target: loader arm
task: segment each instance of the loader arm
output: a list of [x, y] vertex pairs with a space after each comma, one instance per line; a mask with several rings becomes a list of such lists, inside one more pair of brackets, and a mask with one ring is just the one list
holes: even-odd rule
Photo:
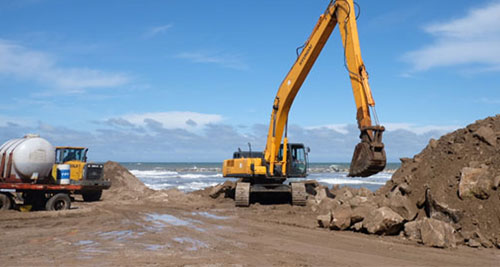
[[375, 104], [368, 81], [368, 76], [361, 55], [353, 0], [337, 0], [330, 2], [324, 14], [321, 15], [309, 38], [306, 42], [299, 56], [281, 84], [274, 100], [266, 145], [264, 153], [264, 158], [268, 165], [269, 175], [273, 177], [276, 168], [280, 169], [284, 176], [287, 172], [287, 156], [278, 159], [279, 149], [284, 135], [283, 152], [286, 156], [288, 142], [286, 131], [289, 111], [296, 96], [313, 65], [337, 24], [343, 40], [344, 54], [357, 110], [356, 117], [360, 133], [361, 143], [356, 146], [349, 174], [351, 176], [361, 176], [365, 177], [381, 171], [385, 166], [385, 153], [382, 138], [383, 126], [379, 126], [375, 116], [376, 125], [372, 125], [372, 120], [370, 114], [370, 108], [374, 108]]

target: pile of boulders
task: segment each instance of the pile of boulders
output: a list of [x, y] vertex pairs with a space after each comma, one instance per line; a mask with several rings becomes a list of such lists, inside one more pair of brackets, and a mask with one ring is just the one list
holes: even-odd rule
[[500, 115], [482, 120], [444, 136], [437, 140], [432, 139], [424, 150], [412, 158], [403, 158], [401, 166], [384, 186], [374, 193], [366, 189], [342, 188], [335, 187], [330, 190], [314, 182], [307, 183], [309, 195], [308, 202], [314, 211], [319, 213], [318, 224], [322, 227], [338, 230], [350, 230], [382, 235], [400, 235], [408, 239], [433, 247], [452, 247], [463, 244], [473, 247], [500, 247], [500, 145], [498, 140], [500, 136]]

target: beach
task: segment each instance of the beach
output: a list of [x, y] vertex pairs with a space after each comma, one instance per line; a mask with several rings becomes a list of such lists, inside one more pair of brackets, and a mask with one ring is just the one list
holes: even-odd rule
[[[181, 266], [478, 266], [495, 266], [500, 258], [500, 252], [496, 249], [475, 249], [467, 247], [460, 247], [453, 249], [438, 249], [421, 246], [395, 236], [377, 236], [351, 232], [339, 232], [318, 228], [315, 214], [310, 207], [292, 206], [287, 203], [270, 205], [256, 203], [247, 208], [235, 208], [233, 199], [221, 197], [212, 199], [207, 189], [185, 193], [176, 189], [153, 190], [132, 181], [124, 180], [132, 177], [125, 173], [115, 177], [123, 177], [115, 181], [115, 188], [104, 192], [102, 202], [86, 203], [76, 197], [71, 210], [51, 212], [43, 211], [26, 213], [14, 211], [4, 212], [0, 217], [0, 237], [5, 245], [0, 255], [1, 265], [38, 266]], [[125, 170], [116, 165], [114, 172]]]

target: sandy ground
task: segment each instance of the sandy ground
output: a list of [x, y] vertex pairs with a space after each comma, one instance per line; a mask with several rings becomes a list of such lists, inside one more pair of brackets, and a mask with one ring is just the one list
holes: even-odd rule
[[50, 212], [45, 211], [25, 213], [14, 211], [0, 213], [0, 238], [3, 244], [0, 254], [0, 266], [66, 266], [70, 265], [97, 266], [278, 266], [497, 266], [500, 261], [500, 249], [475, 249], [464, 247], [453, 249], [438, 249], [419, 246], [396, 237], [382, 237], [350, 232], [337, 232], [317, 228], [314, 215], [308, 207], [293, 207], [287, 204], [273, 205], [254, 204], [249, 208], [235, 208], [231, 199], [214, 200], [197, 194], [186, 195], [172, 192], [144, 200], [112, 201], [106, 200], [95, 203], [73, 202], [73, 209], [68, 211]]

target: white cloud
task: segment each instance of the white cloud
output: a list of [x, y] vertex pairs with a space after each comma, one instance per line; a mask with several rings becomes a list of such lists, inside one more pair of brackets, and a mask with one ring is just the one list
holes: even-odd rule
[[133, 114], [122, 116], [121, 118], [135, 125], [139, 126], [143, 126], [152, 120], [161, 124], [162, 127], [168, 129], [193, 129], [204, 126], [210, 124], [214, 124], [222, 122], [223, 118], [221, 115], [215, 114], [207, 114], [192, 112], [170, 111], [172, 112], [141, 113], [143, 114]]
[[86, 68], [67, 68], [59, 66], [54, 56], [46, 53], [29, 49], [9, 41], [0, 39], [0, 74], [13, 76], [18, 78], [31, 80], [42, 83], [53, 88], [62, 90], [68, 93], [82, 92], [91, 88], [103, 88], [120, 86], [128, 83], [130, 79], [128, 76], [120, 73], [110, 73], [99, 70]]
[[35, 124], [33, 120], [23, 117], [12, 116], [8, 116], [0, 115], [0, 126], [5, 126], [13, 124], [25, 126], [29, 125], [33, 125]]
[[[114, 160], [121, 161], [206, 161], [214, 162], [229, 158], [238, 147], [246, 150], [248, 141], [256, 152], [264, 149], [267, 133], [267, 125], [260, 124], [252, 125], [251, 130], [243, 132], [230, 125], [215, 122], [221, 120], [220, 116], [190, 112], [168, 112], [166, 113], [153, 113], [134, 115], [97, 124], [99, 128], [81, 130], [62, 125], [53, 125], [42, 122], [26, 125], [9, 123], [13, 118], [0, 118], [0, 140], [6, 141], [12, 138], [18, 138], [28, 133], [37, 133], [46, 138], [55, 145], [82, 144], [89, 147], [92, 154], [92, 159], [98, 161]], [[290, 142], [299, 142], [303, 143], [311, 148], [310, 161], [315, 162], [350, 162], [355, 145], [359, 142], [359, 131], [356, 126], [351, 124], [345, 126], [345, 133], [323, 127], [307, 129], [297, 125], [290, 125], [289, 132]], [[419, 126], [416, 131], [412, 124], [387, 124], [390, 129], [385, 133], [383, 141], [386, 146], [386, 151], [389, 162], [395, 162], [401, 157], [409, 157], [425, 148], [430, 138], [437, 138], [445, 132], [430, 131], [424, 134], [416, 134], [415, 132], [424, 132], [437, 127], [429, 127]], [[192, 131], [189, 127], [188, 118], [198, 124], [205, 123], [204, 127]], [[2, 124], [2, 120], [8, 121]]]
[[347, 134], [349, 131], [347, 127], [348, 127], [348, 124], [327, 124], [329, 125], [325, 125], [313, 126], [305, 127], [306, 130], [314, 130], [321, 129], [321, 128], [333, 130], [339, 133], [343, 134]]
[[151, 38], [157, 35], [162, 34], [163, 34], [173, 27], [173, 25], [171, 24], [167, 24], [165, 25], [164, 25], [153, 27], [147, 30], [144, 36], [148, 38]]
[[[455, 125], [421, 125], [410, 123], [383, 123], [383, 125], [386, 129], [386, 131], [392, 131], [403, 130], [419, 135], [425, 134], [431, 132], [435, 132], [444, 133], [454, 131], [461, 126]], [[354, 125], [348, 124], [329, 124], [327, 125], [322, 125], [305, 127], [304, 129], [309, 130], [315, 130], [326, 129], [333, 130], [339, 133], [344, 134], [349, 133], [351, 127], [354, 127]]]
[[184, 52], [176, 55], [175, 57], [188, 60], [194, 63], [199, 63], [214, 64], [219, 65], [223, 67], [240, 70], [244, 70], [248, 69], [248, 65], [245, 63], [243, 61], [239, 55], [228, 53], [218, 53], [196, 52]]
[[469, 10], [467, 14], [463, 17], [445, 22], [437, 23], [427, 26], [424, 30], [435, 38], [432, 44], [428, 45], [417, 50], [406, 53], [403, 58], [413, 65], [413, 71], [424, 71], [436, 67], [450, 66], [468, 64], [478, 64], [485, 71], [500, 71], [500, 0], [483, 7]]
[[461, 127], [457, 125], [420, 125], [409, 123], [385, 123], [383, 124], [386, 129], [386, 131], [390, 131], [403, 130], [407, 131], [420, 135], [432, 132], [438, 132], [443, 134], [449, 132], [453, 131]]

